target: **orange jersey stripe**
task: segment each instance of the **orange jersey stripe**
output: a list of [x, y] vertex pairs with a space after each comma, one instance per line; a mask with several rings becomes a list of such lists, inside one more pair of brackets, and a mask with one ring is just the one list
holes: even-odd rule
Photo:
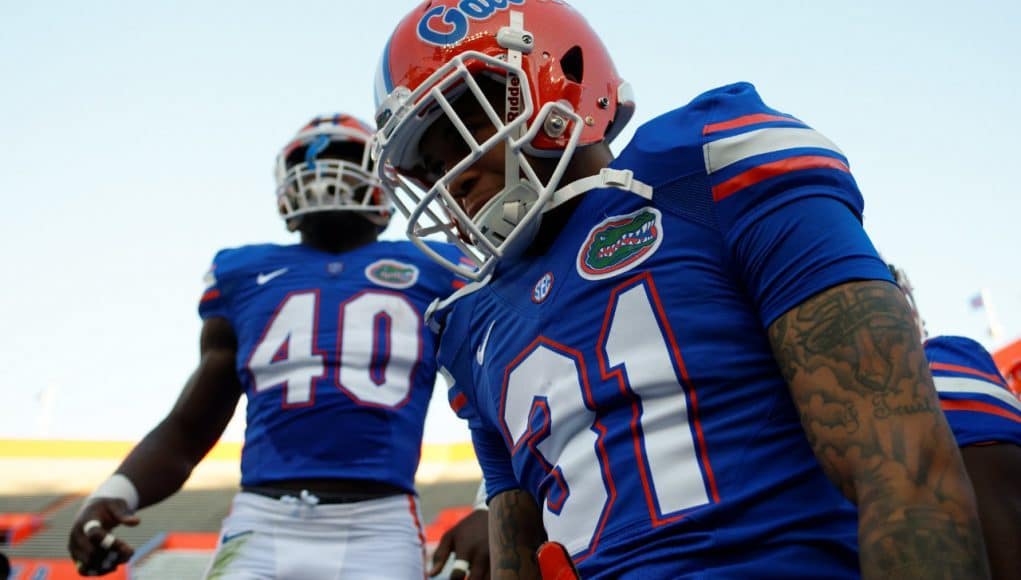
[[985, 379], [1000, 385], [1005, 385], [1004, 380], [1000, 376], [984, 372], [968, 367], [946, 363], [934, 362], [930, 364], [930, 370], [941, 371], [956, 372], [970, 375]]
[[799, 120], [794, 118], [782, 116], [758, 113], [739, 117], [728, 121], [705, 125], [703, 129], [703, 135], [708, 135], [713, 133], [760, 123], [771, 122], [792, 122], [802, 124]]
[[848, 166], [838, 159], [824, 156], [807, 155], [788, 158], [765, 164], [755, 167], [727, 180], [712, 188], [714, 201], [720, 201], [741, 190], [771, 178], [793, 171], [809, 169], [828, 168], [850, 173]]
[[995, 415], [1021, 424], [1021, 417], [1017, 414], [992, 404], [977, 401], [963, 400], [941, 400], [941, 405], [944, 411], [967, 411], [980, 412]]
[[216, 287], [205, 292], [201, 297], [200, 302], [205, 302], [216, 298], [220, 296], [220, 291]]
[[450, 405], [452, 409], [455, 413], [459, 412], [467, 403], [467, 396], [463, 393], [458, 393], [451, 402]]

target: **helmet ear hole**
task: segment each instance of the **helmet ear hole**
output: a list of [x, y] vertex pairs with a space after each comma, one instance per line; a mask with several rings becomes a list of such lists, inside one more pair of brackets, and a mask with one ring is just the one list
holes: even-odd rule
[[560, 64], [566, 78], [574, 82], [579, 83], [583, 82], [584, 70], [584, 61], [581, 46], [575, 45], [566, 52], [560, 59]]

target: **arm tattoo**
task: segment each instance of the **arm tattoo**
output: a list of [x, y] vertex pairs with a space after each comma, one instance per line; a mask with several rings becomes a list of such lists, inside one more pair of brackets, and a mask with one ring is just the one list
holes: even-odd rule
[[494, 580], [512, 580], [539, 579], [540, 575], [536, 558], [536, 551], [545, 539], [545, 533], [542, 526], [541, 517], [534, 501], [527, 493], [521, 490], [511, 490], [497, 495], [490, 501], [489, 510], [491, 574]]
[[807, 437], [827, 476], [859, 507], [859, 541], [863, 576], [909, 578], [984, 578], [988, 575], [973, 495], [951, 433], [942, 414], [919, 338], [919, 332], [901, 291], [890, 283], [876, 281], [850, 283], [829, 289], [795, 307], [771, 325], [768, 333], [779, 367], [789, 385]]

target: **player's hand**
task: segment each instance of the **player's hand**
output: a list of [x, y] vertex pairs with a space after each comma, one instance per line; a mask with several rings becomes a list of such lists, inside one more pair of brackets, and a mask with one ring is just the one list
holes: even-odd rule
[[112, 534], [111, 530], [119, 525], [136, 526], [140, 521], [138, 517], [132, 514], [124, 500], [108, 498], [97, 498], [92, 500], [82, 508], [72, 525], [69, 537], [68, 548], [79, 573], [84, 576], [98, 576], [107, 574], [115, 570], [117, 566], [128, 561], [134, 553], [133, 548]]
[[537, 551], [537, 556], [542, 580], [580, 580], [580, 577], [565, 547], [561, 543], [549, 541], [542, 544]]
[[467, 577], [473, 580], [486, 580], [490, 578], [490, 564], [488, 538], [488, 510], [475, 510], [446, 532], [442, 537], [433, 556], [433, 566], [429, 572], [430, 576], [435, 576], [441, 572], [451, 553], [455, 555], [455, 564], [465, 560], [468, 564], [468, 571], [463, 570], [463, 565], [456, 567], [448, 577], [452, 580], [460, 580]]

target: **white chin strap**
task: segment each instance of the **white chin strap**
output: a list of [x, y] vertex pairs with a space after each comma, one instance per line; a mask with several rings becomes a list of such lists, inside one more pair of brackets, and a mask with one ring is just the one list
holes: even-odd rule
[[[481, 209], [476, 219], [479, 229], [492, 244], [501, 248], [501, 258], [515, 257], [521, 254], [531, 243], [539, 229], [541, 218], [532, 220], [525, 230], [518, 232], [511, 244], [502, 245], [511, 235], [538, 199], [538, 194], [527, 182], [523, 181], [511, 190], [495, 197]], [[631, 170], [618, 170], [604, 167], [598, 174], [577, 180], [554, 192], [540, 213], [546, 213], [591, 190], [611, 187], [633, 193], [645, 199], [651, 200], [653, 191], [652, 187], [634, 178]]]
[[543, 214], [582, 194], [594, 189], [613, 188], [624, 190], [648, 200], [652, 199], [653, 191], [652, 187], [634, 178], [632, 171], [627, 169], [621, 170], [609, 168], [602, 168], [598, 174], [577, 180], [555, 191], [551, 199], [543, 210]]

